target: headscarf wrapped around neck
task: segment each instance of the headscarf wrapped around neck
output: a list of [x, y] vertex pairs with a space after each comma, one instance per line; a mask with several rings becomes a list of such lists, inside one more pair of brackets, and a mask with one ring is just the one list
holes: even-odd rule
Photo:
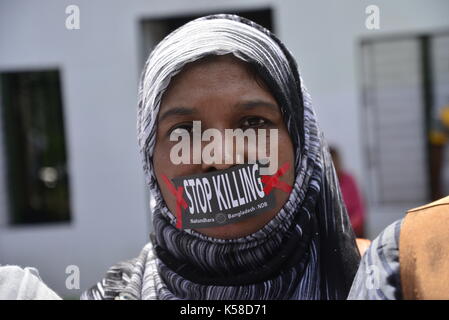
[[[152, 196], [156, 202], [153, 212], [154, 233], [138, 258], [134, 259], [126, 269], [127, 280], [122, 282], [122, 286], [112, 285], [109, 290], [129, 299], [346, 299], [360, 259], [356, 246], [353, 232], [343, 202], [334, 168], [316, 118], [311, 99], [301, 79], [297, 65], [291, 53], [270, 31], [253, 22], [235, 15], [219, 14], [196, 19], [175, 30], [161, 41], [151, 53], [144, 67], [140, 81], [137, 125], [138, 139], [146, 179]], [[162, 97], [172, 78], [182, 70], [185, 65], [211, 55], [223, 55], [230, 54], [252, 65], [267, 85], [278, 103], [295, 149], [294, 169], [295, 179], [291, 193], [283, 207], [270, 222], [254, 233], [237, 239], [220, 239], [207, 236], [191, 229], [181, 230], [176, 228], [176, 217], [167, 207], [157, 184], [152, 161], [156, 141], [157, 119]]]

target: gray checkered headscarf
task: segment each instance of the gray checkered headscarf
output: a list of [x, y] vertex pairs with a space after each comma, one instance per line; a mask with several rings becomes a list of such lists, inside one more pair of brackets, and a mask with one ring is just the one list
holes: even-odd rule
[[[203, 17], [192, 21], [175, 30], [159, 43], [148, 58], [141, 76], [137, 122], [138, 140], [143, 160], [144, 170], [151, 193], [156, 202], [153, 214], [154, 234], [139, 256], [127, 267], [122, 265], [111, 271], [126, 269], [126, 281], [121, 281], [122, 288], [115, 282], [101, 288], [107, 293], [133, 299], [346, 299], [360, 258], [331, 160], [317, 122], [311, 99], [303, 83], [293, 56], [271, 32], [251, 21], [234, 15], [221, 14]], [[225, 240], [209, 237], [193, 230], [180, 230], [176, 228], [176, 217], [167, 208], [158, 186], [152, 163], [156, 138], [157, 120], [161, 99], [171, 80], [187, 64], [207, 56], [230, 54], [252, 65], [270, 89], [278, 102], [295, 149], [295, 181], [287, 202], [272, 220], [257, 232], [241, 238]]]

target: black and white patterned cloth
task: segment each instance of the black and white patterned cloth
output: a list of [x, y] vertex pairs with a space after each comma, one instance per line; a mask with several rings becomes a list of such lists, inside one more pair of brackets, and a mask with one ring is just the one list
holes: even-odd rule
[[[138, 121], [138, 138], [148, 185], [156, 203], [153, 215], [154, 234], [137, 258], [116, 265], [109, 269], [104, 279], [82, 295], [81, 299], [346, 299], [360, 260], [353, 233], [343, 202], [334, 168], [316, 118], [311, 99], [301, 79], [297, 65], [291, 53], [271, 32], [249, 20], [233, 15], [220, 14], [199, 18], [188, 23], [173, 32], [160, 42], [150, 55], [143, 70], [139, 90]], [[295, 180], [293, 188], [285, 205], [269, 223], [254, 233], [244, 237], [226, 240], [209, 237], [193, 230], [180, 230], [176, 228], [176, 216], [167, 209], [157, 184], [152, 163], [156, 135], [157, 117], [162, 96], [173, 76], [180, 72], [185, 65], [210, 55], [221, 55], [230, 54], [253, 65], [278, 101], [295, 149]]]
[[349, 294], [348, 300], [402, 300], [402, 288], [400, 276], [399, 247], [400, 232], [404, 219], [399, 219], [384, 229], [373, 241], [363, 256]]

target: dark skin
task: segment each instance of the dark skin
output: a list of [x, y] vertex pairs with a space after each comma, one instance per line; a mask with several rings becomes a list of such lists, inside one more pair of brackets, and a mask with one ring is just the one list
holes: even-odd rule
[[[226, 169], [236, 164], [205, 164], [186, 164], [174, 165], [170, 159], [170, 150], [178, 141], [170, 141], [170, 133], [179, 128], [191, 130], [193, 120], [200, 120], [202, 129], [216, 128], [224, 135], [224, 130], [240, 128], [244, 130], [249, 128], [258, 129], [278, 129], [278, 168], [286, 162], [290, 163], [290, 169], [279, 179], [293, 186], [294, 180], [294, 151], [292, 142], [277, 102], [269, 90], [249, 72], [246, 64], [231, 55], [226, 55], [207, 59], [188, 64], [183, 70], [172, 79], [170, 84], [162, 99], [158, 119], [157, 135], [153, 161], [154, 168], [159, 187], [167, 206], [172, 213], [176, 213], [176, 199], [169, 191], [162, 179], [163, 173], [170, 179], [177, 177]], [[239, 238], [254, 233], [268, 223], [280, 210], [288, 199], [289, 194], [278, 189], [274, 189], [276, 204], [273, 209], [239, 222], [222, 226], [197, 229], [200, 233], [214, 238], [227, 239]], [[248, 158], [247, 146], [245, 146], [245, 162]], [[203, 146], [209, 142], [203, 142]], [[234, 162], [236, 158], [234, 153]]]

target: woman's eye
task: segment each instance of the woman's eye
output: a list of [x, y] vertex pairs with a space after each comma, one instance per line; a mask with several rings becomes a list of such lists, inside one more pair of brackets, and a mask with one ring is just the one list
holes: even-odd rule
[[249, 117], [251, 118], [246, 118], [242, 124], [243, 127], [246, 128], [257, 128], [268, 124], [269, 122], [269, 121], [263, 118], [257, 117]]
[[169, 132], [171, 135], [172, 133], [180, 135], [186, 133], [186, 131], [189, 133], [191, 133], [193, 129], [193, 124], [191, 123], [185, 123], [174, 126]]

